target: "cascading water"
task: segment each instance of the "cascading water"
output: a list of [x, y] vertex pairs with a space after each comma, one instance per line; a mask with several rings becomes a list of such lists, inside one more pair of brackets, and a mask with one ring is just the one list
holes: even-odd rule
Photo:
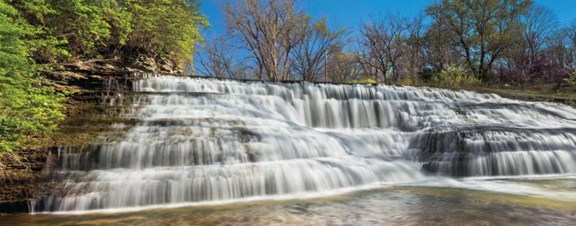
[[142, 120], [121, 139], [101, 145], [86, 153], [62, 152], [58, 192], [38, 203], [36, 207], [46, 211], [67, 211], [131, 207], [212, 201], [230, 201], [248, 198], [319, 193], [365, 186], [421, 181], [429, 175], [457, 176], [461, 177], [576, 173], [576, 110], [559, 104], [514, 101], [493, 95], [425, 88], [328, 84], [240, 82], [158, 76], [134, 82], [133, 112], [128, 116]]

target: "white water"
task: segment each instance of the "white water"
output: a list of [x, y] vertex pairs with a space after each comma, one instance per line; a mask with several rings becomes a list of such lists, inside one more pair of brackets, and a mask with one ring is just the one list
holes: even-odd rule
[[[493, 95], [409, 87], [263, 83], [250, 83], [169, 77], [164, 76], [144, 79], [134, 83], [134, 108], [129, 116], [143, 120], [118, 141], [99, 146], [89, 153], [79, 154], [64, 151], [62, 155], [62, 169], [58, 172], [61, 185], [54, 194], [38, 203], [36, 207], [46, 211], [83, 211], [97, 209], [131, 208], [198, 203], [329, 194], [339, 191], [385, 184], [418, 183], [429, 180], [431, 175], [468, 177], [525, 176], [549, 174], [560, 175], [576, 173], [576, 110], [563, 105], [514, 101]], [[476, 187], [475, 183], [463, 183], [461, 187]], [[449, 187], [459, 183], [443, 183]]]

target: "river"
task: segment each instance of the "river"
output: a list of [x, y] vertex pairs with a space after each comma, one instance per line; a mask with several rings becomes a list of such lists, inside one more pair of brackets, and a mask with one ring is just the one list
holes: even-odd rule
[[126, 134], [110, 136], [103, 134], [87, 153], [64, 147], [60, 154], [60, 165], [53, 180], [58, 184], [48, 197], [31, 203], [35, 215], [9, 215], [4, 222], [27, 222], [33, 224], [271, 224], [440, 224], [568, 224], [575, 222], [576, 186], [576, 110], [561, 104], [517, 101], [489, 94], [428, 88], [386, 86], [248, 82], [226, 81], [158, 76], [148, 76], [133, 83], [132, 94], [111, 102], [129, 107], [122, 117], [139, 120], [132, 128], [119, 122], [110, 126], [111, 130], [126, 129]]
[[[572, 225], [576, 220], [576, 178], [553, 178], [500, 180], [460, 181], [438, 181], [425, 185], [384, 186], [378, 189], [351, 192], [320, 198], [294, 198], [282, 200], [269, 200], [227, 203], [215, 203], [196, 206], [171, 206], [155, 207], [150, 209], [118, 210], [112, 209], [107, 211], [88, 213], [24, 214], [0, 216], [0, 221], [4, 225], [190, 225]], [[448, 187], [440, 187], [441, 184], [452, 184]]]

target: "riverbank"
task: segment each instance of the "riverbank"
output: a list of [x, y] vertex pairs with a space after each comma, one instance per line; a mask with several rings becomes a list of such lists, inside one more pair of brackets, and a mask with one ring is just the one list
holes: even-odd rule
[[510, 88], [500, 88], [480, 87], [472, 91], [483, 93], [494, 93], [499, 95], [505, 98], [521, 100], [526, 101], [530, 101], [551, 102], [564, 104], [572, 107], [576, 107], [576, 92], [553, 91], [539, 90], [528, 89]]
[[510, 86], [472, 86], [456, 87], [438, 86], [434, 84], [417, 84], [411, 86], [420, 87], [427, 87], [447, 89], [458, 91], [471, 91], [479, 93], [496, 94], [504, 98], [526, 101], [537, 102], [551, 102], [563, 104], [573, 107], [576, 107], [576, 87], [562, 87], [558, 89], [553, 85], [536, 85], [524, 87], [525, 88]]

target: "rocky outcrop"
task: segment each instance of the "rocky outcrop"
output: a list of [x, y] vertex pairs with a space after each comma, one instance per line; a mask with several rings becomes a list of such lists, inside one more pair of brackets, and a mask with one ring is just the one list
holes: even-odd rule
[[75, 93], [83, 91], [89, 91], [100, 88], [103, 80], [116, 79], [122, 79], [131, 73], [145, 72], [163, 74], [180, 75], [183, 73], [182, 69], [172, 60], [159, 57], [154, 57], [143, 55], [132, 58], [128, 57], [121, 59], [117, 58], [111, 59], [100, 59], [81, 61], [77, 61], [69, 63], [55, 65], [49, 70], [43, 70], [44, 74], [53, 84], [57, 89], [71, 91]]
[[[6, 154], [0, 158], [0, 213], [29, 212], [29, 202], [52, 192], [55, 188], [51, 182], [54, 171], [58, 166], [60, 160], [59, 151], [76, 151], [81, 152], [89, 150], [102, 133], [113, 133], [112, 137], [122, 137], [123, 133], [137, 122], [133, 119], [124, 119], [119, 116], [126, 110], [118, 106], [111, 106], [107, 100], [107, 91], [98, 91], [103, 85], [94, 86], [92, 90], [84, 90], [73, 95], [65, 104], [65, 113], [68, 117], [59, 124], [59, 131], [41, 144], [46, 148], [41, 149], [20, 151], [16, 154]], [[122, 129], [117, 128], [111, 129], [111, 124], [120, 122], [126, 127]]]
[[163, 60], [159, 58], [140, 57], [134, 60], [118, 59], [100, 59], [81, 61], [77, 61], [70, 63], [54, 65], [48, 70], [42, 71], [49, 84], [60, 90], [72, 91], [73, 94], [69, 100], [74, 100], [74, 103], [68, 103], [71, 105], [84, 102], [86, 98], [90, 98], [92, 102], [100, 98], [104, 91], [108, 96], [110, 92], [118, 91], [122, 92], [130, 88], [130, 82], [135, 78], [134, 75], [151, 73], [153, 74], [182, 75], [182, 70], [170, 60]]
[[142, 55], [129, 60], [125, 66], [126, 70], [129, 72], [153, 72], [163, 74], [170, 74], [179, 75], [183, 73], [182, 69], [174, 62], [171, 60], [165, 58], [155, 57], [151, 57]]
[[30, 150], [19, 152], [18, 156], [6, 155], [0, 158], [0, 213], [23, 212], [29, 211], [28, 202], [42, 196], [43, 192], [52, 190], [52, 184], [49, 179], [51, 173], [55, 167], [57, 161], [54, 149], [44, 149], [42, 150]]
[[[108, 99], [118, 91], [122, 92], [129, 87], [129, 79], [127, 75], [131, 72], [144, 72], [169, 73], [175, 70], [172, 64], [163, 65], [157, 62], [150, 69], [136, 69], [132, 67], [125, 67], [120, 60], [113, 59], [79, 61], [71, 63], [56, 65], [50, 70], [42, 71], [50, 85], [61, 91], [65, 91], [72, 94], [65, 103], [64, 113], [69, 117], [59, 125], [59, 131], [51, 139], [42, 144], [43, 148], [36, 150], [23, 150], [13, 154], [6, 154], [0, 158], [0, 213], [29, 212], [29, 202], [52, 190], [52, 185], [50, 180], [53, 170], [57, 165], [59, 160], [58, 153], [58, 147], [74, 147], [80, 150], [84, 147], [89, 146], [102, 132], [110, 130], [111, 122], [116, 122], [118, 115], [122, 110], [117, 107], [110, 107], [107, 103]], [[134, 122], [122, 122], [129, 125]]]

